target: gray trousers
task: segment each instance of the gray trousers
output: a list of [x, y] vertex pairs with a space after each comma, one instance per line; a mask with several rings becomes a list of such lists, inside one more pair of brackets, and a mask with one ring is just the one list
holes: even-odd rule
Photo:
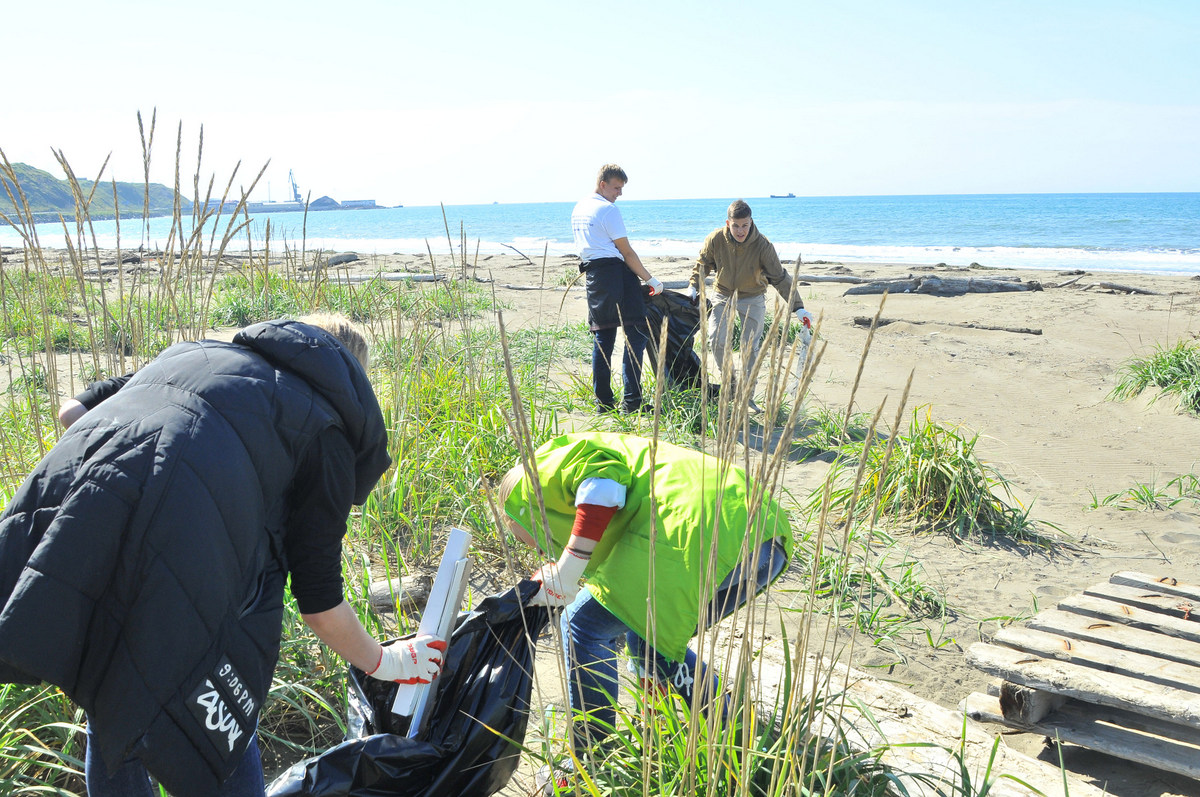
[[724, 375], [724, 359], [726, 352], [726, 340], [732, 335], [725, 326], [733, 324], [733, 315], [730, 311], [732, 305], [736, 304], [736, 314], [741, 319], [740, 342], [742, 365], [741, 375], [733, 371], [734, 378], [739, 378], [751, 372], [757, 359], [765, 323], [765, 299], [763, 294], [738, 298], [735, 303], [732, 297], [717, 293], [712, 298], [712, 305], [709, 318], [709, 346], [715, 358], [718, 367]]

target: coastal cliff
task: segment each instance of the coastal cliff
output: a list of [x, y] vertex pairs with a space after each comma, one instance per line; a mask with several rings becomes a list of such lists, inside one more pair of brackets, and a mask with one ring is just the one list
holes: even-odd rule
[[[58, 220], [59, 216], [73, 217], [75, 213], [75, 202], [68, 179], [59, 179], [47, 172], [22, 163], [14, 163], [12, 173], [20, 187], [19, 194], [6, 171], [0, 171], [0, 211], [14, 221], [26, 209], [15, 207], [14, 200], [19, 202], [22, 193], [35, 222]], [[134, 182], [116, 182], [114, 199], [114, 182], [106, 181], [93, 191], [94, 181], [80, 178], [78, 183], [85, 196], [92, 194], [89, 212], [91, 219], [113, 218], [119, 209], [120, 217], [139, 217], [143, 215], [147, 194], [145, 183]], [[149, 215], [156, 216], [173, 213], [175, 201], [174, 190], [153, 182], [149, 187]], [[190, 212], [193, 202], [181, 196], [179, 200], [183, 212]]]

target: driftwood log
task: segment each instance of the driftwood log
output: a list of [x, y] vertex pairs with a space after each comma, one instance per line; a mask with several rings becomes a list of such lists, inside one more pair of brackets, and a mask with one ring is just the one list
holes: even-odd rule
[[429, 598], [432, 586], [432, 577], [426, 573], [399, 578], [376, 580], [369, 585], [368, 599], [374, 610], [379, 613], [395, 613], [397, 606], [407, 613], [420, 612]]
[[[142, 258], [140, 254], [135, 253], [123, 255], [120, 260], [120, 263], [125, 264], [137, 264], [142, 262]], [[103, 260], [98, 264], [101, 266], [110, 266], [114, 265], [118, 262], [116, 258], [109, 259]]]
[[446, 274], [437, 274], [414, 272], [382, 272], [373, 274], [354, 274], [342, 275], [335, 278], [335, 282], [347, 282], [354, 283], [369, 282], [376, 279], [387, 281], [439, 282], [447, 279]]
[[327, 261], [327, 266], [336, 266], [359, 261], [362, 258], [356, 253], [343, 253], [329, 257]]
[[[868, 284], [877, 281], [876, 278], [864, 277], [849, 275], [827, 275], [797, 274], [794, 279], [798, 282], [817, 282], [863, 284]], [[906, 279], [914, 279], [913, 275], [910, 274]]]
[[[1043, 331], [1039, 328], [1009, 327], [988, 325], [965, 322], [933, 321], [881, 318], [877, 321], [877, 327], [882, 327], [894, 323], [900, 322], [914, 324], [935, 324], [965, 328], [1007, 332], [1022, 334], [1041, 335]], [[874, 318], [868, 316], [855, 316], [854, 321], [855, 326], [870, 328]]]
[[863, 295], [888, 293], [914, 293], [948, 297], [964, 295], [968, 293], [982, 293], [1042, 291], [1042, 284], [1035, 281], [1023, 282], [1018, 279], [1010, 280], [966, 278], [946, 278], [931, 276], [894, 280], [888, 280], [871, 282], [848, 289], [844, 295]]
[[1083, 290], [1088, 290], [1092, 288], [1097, 288], [1110, 291], [1129, 294], [1152, 295], [1163, 295], [1159, 292], [1110, 282], [1098, 282], [1084, 287]]
[[531, 265], [536, 267], [536, 263], [526, 255], [522, 252], [509, 244], [501, 244], [515, 252], [527, 262]]

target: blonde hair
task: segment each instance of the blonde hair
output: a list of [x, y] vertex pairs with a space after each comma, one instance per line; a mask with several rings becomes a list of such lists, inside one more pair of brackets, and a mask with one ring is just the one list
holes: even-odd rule
[[499, 503], [502, 509], [518, 484], [525, 475], [523, 464], [519, 462], [508, 470], [501, 479], [498, 490]]
[[605, 164], [599, 169], [597, 180], [597, 185], [609, 182], [614, 179], [619, 179], [624, 183], [628, 183], [628, 178], [626, 172], [619, 166], [615, 164]]
[[335, 337], [361, 365], [364, 371], [369, 370], [370, 360], [370, 352], [363, 329], [341, 313], [314, 313], [296, 319], [300, 322], [321, 328]]

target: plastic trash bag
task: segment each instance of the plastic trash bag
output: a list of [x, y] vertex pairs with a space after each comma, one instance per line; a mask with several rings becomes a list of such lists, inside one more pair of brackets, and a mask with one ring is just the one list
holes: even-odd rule
[[483, 599], [473, 611], [461, 614], [447, 650], [443, 672], [435, 682], [436, 692], [422, 732], [417, 739], [406, 738], [410, 719], [390, 713], [398, 685], [372, 679], [356, 668], [350, 667], [348, 726], [347, 740], [321, 754], [292, 766], [269, 786], [268, 797], [366, 797], [490, 795], [504, 787], [517, 767], [528, 720], [533, 677], [534, 642], [548, 623], [548, 611], [541, 607], [521, 608], [541, 585], [526, 580], [508, 591]]
[[[671, 386], [682, 389], [699, 389], [701, 385], [701, 361], [694, 348], [695, 337], [700, 325], [700, 309], [693, 306], [686, 295], [670, 290], [664, 290], [659, 295], [646, 297], [646, 316], [649, 328], [650, 350], [655, 369], [657, 365], [659, 348], [665, 351], [665, 371]], [[668, 318], [665, 342], [658, 339], [662, 336], [662, 320]]]

